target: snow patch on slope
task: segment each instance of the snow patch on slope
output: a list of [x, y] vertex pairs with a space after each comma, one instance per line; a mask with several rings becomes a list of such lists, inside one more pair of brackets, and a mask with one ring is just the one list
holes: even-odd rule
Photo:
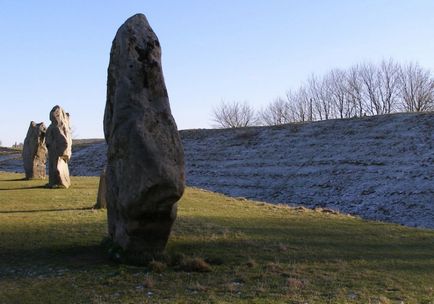
[[434, 114], [400, 114], [347, 120], [334, 120], [303, 124], [294, 124], [277, 127], [260, 127], [229, 130], [191, 130], [182, 132], [186, 161], [187, 184], [234, 196], [240, 196], [269, 202], [293, 205], [301, 205], [312, 208], [319, 207], [334, 209], [345, 213], [356, 214], [369, 219], [393, 222], [413, 226], [434, 228], [434, 146]]

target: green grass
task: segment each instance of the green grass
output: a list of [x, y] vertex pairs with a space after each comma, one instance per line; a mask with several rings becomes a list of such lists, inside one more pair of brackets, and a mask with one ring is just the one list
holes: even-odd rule
[[402, 303], [434, 303], [434, 231], [414, 229], [384, 223], [364, 221], [354, 217], [238, 200], [189, 187], [180, 203], [178, 217], [169, 242], [166, 256], [146, 267], [118, 265], [110, 261], [105, 248], [101, 243], [107, 233], [105, 210], [91, 210], [95, 202], [98, 178], [74, 177], [71, 189], [43, 189], [44, 181], [24, 181], [19, 174], [0, 173], [0, 303]]

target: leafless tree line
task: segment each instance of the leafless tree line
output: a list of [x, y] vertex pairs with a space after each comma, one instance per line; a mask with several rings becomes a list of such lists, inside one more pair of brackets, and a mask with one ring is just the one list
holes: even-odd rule
[[258, 122], [255, 111], [247, 102], [237, 102], [239, 101], [228, 102], [222, 101], [218, 107], [214, 108], [213, 113], [213, 120], [216, 124], [216, 127], [226, 128], [245, 127], [249, 126], [256, 125]]
[[256, 113], [248, 103], [244, 102], [223, 103], [213, 110], [214, 122], [221, 127], [238, 127], [256, 125], [277, 125], [294, 122], [299, 122], [378, 115], [396, 112], [418, 112], [434, 110], [434, 78], [430, 70], [423, 68], [416, 63], [402, 65], [390, 59], [376, 64], [368, 63], [356, 65], [348, 69], [333, 69], [322, 77], [312, 76], [301, 86], [296, 90], [287, 92], [286, 96], [277, 98], [262, 109]]

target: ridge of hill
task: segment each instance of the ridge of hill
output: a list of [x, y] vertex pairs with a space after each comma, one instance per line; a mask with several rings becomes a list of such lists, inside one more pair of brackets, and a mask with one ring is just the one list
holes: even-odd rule
[[[226, 194], [235, 197], [242, 197], [274, 203], [305, 206], [311, 208], [329, 208], [344, 213], [355, 214], [368, 219], [385, 221], [418, 227], [434, 228], [434, 113], [407, 113], [326, 121], [270, 127], [254, 127], [234, 129], [209, 129], [185, 130], [180, 132], [184, 146], [186, 163], [186, 180], [188, 185]], [[78, 149], [73, 155], [70, 165], [72, 175], [99, 175], [106, 161], [106, 145], [102, 141]], [[4, 164], [0, 161], [0, 170], [4, 170]]]

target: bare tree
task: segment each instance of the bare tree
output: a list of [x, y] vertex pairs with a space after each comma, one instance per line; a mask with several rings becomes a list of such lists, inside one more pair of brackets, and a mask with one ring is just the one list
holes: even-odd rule
[[389, 114], [398, 110], [409, 111], [429, 111], [434, 110], [434, 78], [431, 71], [423, 68], [413, 63], [403, 67], [391, 59], [381, 61], [379, 64], [368, 63], [357, 65], [345, 70], [333, 69], [322, 77], [311, 75], [308, 80], [306, 85], [286, 94], [287, 102], [291, 115], [291, 120], [300, 121], [325, 120], [335, 118], [346, 118], [356, 116]]
[[289, 106], [290, 112], [292, 117], [291, 120], [295, 122], [301, 122], [312, 121], [314, 120], [313, 111], [313, 100], [309, 96], [308, 92], [305, 87], [301, 87], [296, 91], [288, 91], [286, 95]]
[[293, 122], [293, 118], [291, 112], [290, 106], [288, 102], [280, 98], [276, 98], [276, 99], [259, 112], [259, 120], [261, 124], [270, 126], [275, 125], [280, 125], [289, 123]]
[[398, 100], [400, 88], [399, 75], [399, 65], [390, 59], [387, 61], [382, 61], [378, 66], [371, 63], [362, 65], [359, 68], [360, 77], [363, 85], [363, 93], [365, 101], [365, 110], [371, 115], [387, 114], [394, 111]]
[[246, 102], [232, 101], [234, 102], [229, 103], [222, 101], [217, 107], [213, 109], [212, 116], [213, 114], [213, 120], [216, 124], [216, 127], [225, 128], [232, 128], [252, 126], [256, 123], [255, 112], [253, 108]]
[[332, 104], [331, 106], [331, 101], [328, 95], [328, 92], [326, 88], [326, 83], [324, 79], [318, 79], [315, 75], [311, 75], [307, 82], [306, 91], [309, 96], [312, 105], [313, 119], [325, 120], [330, 119]]
[[420, 67], [417, 63], [411, 63], [403, 67], [391, 59], [381, 61], [379, 64], [367, 63], [354, 66], [347, 70], [333, 69], [322, 77], [311, 76], [306, 84], [293, 91], [288, 91], [285, 99], [277, 98], [263, 109], [255, 117], [255, 111], [246, 103], [235, 102], [229, 103], [222, 102], [213, 112], [214, 119], [218, 127], [228, 128], [250, 126], [259, 122], [264, 125], [278, 125], [293, 122], [301, 122], [358, 116], [388, 114], [398, 110], [411, 112], [430, 111], [434, 110], [434, 78], [431, 71]]
[[358, 65], [351, 67], [348, 71], [346, 75], [346, 88], [349, 100], [354, 110], [354, 115], [358, 115], [360, 117], [364, 116], [364, 111], [363, 86], [362, 81], [360, 75], [360, 70]]
[[365, 106], [366, 112], [370, 115], [376, 115], [383, 114], [381, 104], [379, 98], [379, 83], [377, 69], [375, 65], [371, 63], [367, 63], [359, 66], [359, 73], [363, 86], [362, 94], [363, 94], [365, 102]]
[[379, 98], [382, 109], [382, 114], [387, 114], [395, 111], [400, 89], [399, 73], [400, 69], [399, 65], [391, 59], [387, 60], [388, 61], [383, 60], [380, 64], [377, 72], [378, 76], [379, 90]]
[[417, 63], [411, 63], [401, 68], [400, 73], [399, 72], [400, 77], [402, 105], [403, 110], [409, 112], [413, 112], [430, 111], [434, 109], [434, 80], [429, 70], [421, 68]]
[[334, 69], [329, 72], [324, 78], [325, 88], [327, 91], [327, 95], [333, 108], [332, 112], [336, 118], [347, 118], [353, 116], [355, 111], [353, 104], [348, 93], [347, 82], [347, 75], [345, 71], [338, 69]]

